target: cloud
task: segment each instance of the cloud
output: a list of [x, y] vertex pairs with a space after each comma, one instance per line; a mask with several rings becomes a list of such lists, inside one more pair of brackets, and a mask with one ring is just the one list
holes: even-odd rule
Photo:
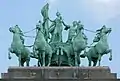
[[110, 19], [115, 17], [120, 14], [120, 4], [119, 6], [120, 0], [84, 0], [84, 5], [85, 9], [89, 9], [87, 10], [92, 11], [90, 12], [94, 14], [94, 18], [95, 18], [100, 21], [106, 22]]
[[59, 0], [47, 0], [50, 5], [50, 8], [55, 7], [56, 7]]
[[53, 3], [54, 3], [58, 0], [48, 0], [48, 2]]
[[[69, 7], [71, 8], [75, 7], [79, 9], [80, 8], [85, 9], [85, 11], [89, 11], [87, 13], [93, 14], [92, 17], [93, 15], [93, 19], [98, 21], [99, 22], [106, 22], [113, 18], [114, 18], [119, 15], [120, 15], [120, 4], [119, 6], [120, 0], [70, 0], [72, 1], [67, 0], [63, 1], [65, 0], [46, 0], [50, 5], [50, 9], [59, 9], [61, 5], [62, 6], [66, 7], [71, 6]], [[67, 3], [67, 6], [66, 5]], [[79, 10], [78, 11], [79, 13]]]

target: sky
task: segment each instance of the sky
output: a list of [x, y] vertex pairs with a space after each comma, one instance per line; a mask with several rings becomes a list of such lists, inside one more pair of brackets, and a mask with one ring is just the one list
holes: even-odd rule
[[[9, 48], [12, 41], [12, 33], [10, 33], [8, 29], [13, 26], [17, 24], [20, 26], [20, 27], [24, 32], [32, 29], [36, 27], [35, 26], [38, 20], [42, 20], [42, 17], [40, 11], [43, 6], [48, 2], [50, 4], [49, 15], [50, 19], [53, 20], [57, 17], [55, 15], [58, 10], [60, 12], [66, 24], [71, 25], [74, 20], [81, 20], [81, 21], [84, 26], [84, 28], [95, 31], [96, 30], [100, 28], [104, 25], [106, 25], [106, 27], [112, 28], [112, 32], [110, 34], [108, 38], [108, 42], [110, 47], [112, 50], [113, 59], [110, 63], [109, 58], [109, 54], [103, 56], [102, 58], [101, 65], [104, 66], [109, 66], [111, 70], [112, 73], [117, 73], [117, 76], [120, 77], [120, 59], [119, 49], [120, 51], [119, 45], [120, 37], [119, 39], [120, 27], [120, 0], [0, 0], [0, 45], [1, 45], [0, 48], [1, 51], [0, 56], [0, 73], [7, 72], [8, 67], [11, 66], [18, 66], [18, 58], [13, 54], [11, 54], [12, 58], [10, 61], [8, 58], [8, 48]], [[93, 39], [95, 35], [95, 33], [93, 33], [85, 31], [86, 36], [87, 34], [88, 39], [88, 43], [91, 44]], [[25, 44], [28, 45], [32, 45], [34, 41], [34, 39], [32, 38], [25, 38]], [[87, 58], [83, 59], [82, 60], [82, 66], [87, 66], [88, 64]], [[65, 31], [63, 31], [63, 40], [66, 41], [68, 33]], [[31, 59], [30, 64], [32, 66], [36, 64], [37, 62], [37, 60], [35, 59]], [[31, 36], [35, 36], [35, 31], [28, 33], [27, 35]]]

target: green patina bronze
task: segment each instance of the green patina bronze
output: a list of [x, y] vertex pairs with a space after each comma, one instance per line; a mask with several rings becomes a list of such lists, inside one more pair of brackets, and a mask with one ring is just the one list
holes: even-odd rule
[[68, 38], [67, 42], [70, 43], [72, 43], [73, 38], [76, 36], [77, 26], [77, 21], [73, 21], [73, 25], [65, 28], [65, 30], [68, 30], [69, 28]]
[[84, 29], [82, 24], [79, 22], [78, 21], [77, 28], [77, 33], [73, 40], [73, 47], [75, 58], [75, 66], [79, 66], [80, 62], [80, 57], [79, 56], [81, 52], [81, 51], [85, 49], [87, 45], [87, 39], [83, 33], [84, 33], [83, 30]]
[[17, 24], [15, 27], [11, 27], [10, 26], [9, 31], [13, 33], [13, 40], [10, 48], [9, 49], [9, 54], [8, 52], [9, 56], [8, 54], [10, 60], [11, 58], [10, 53], [12, 53], [16, 54], [16, 55], [18, 58], [19, 62], [19, 66], [24, 66], [24, 62], [26, 62], [27, 66], [29, 66], [30, 56], [30, 52], [24, 45], [24, 40], [22, 36], [23, 36], [22, 32], [18, 26]]
[[63, 25], [66, 26], [67, 26], [64, 22], [60, 13], [58, 11], [56, 14], [57, 18], [54, 20], [53, 21], [49, 19], [52, 23], [52, 24], [49, 29], [50, 34], [51, 32], [52, 37], [50, 42], [53, 43], [58, 43], [62, 42], [62, 37]]
[[98, 66], [99, 65], [100, 66], [101, 57], [106, 54], [110, 53], [109, 61], [110, 60], [111, 62], [112, 58], [112, 51], [113, 50], [109, 49], [109, 46], [107, 40], [107, 34], [108, 34], [112, 31], [111, 28], [106, 28], [105, 24], [101, 29], [97, 30], [97, 36], [94, 40], [93, 42], [97, 42], [97, 44], [94, 44], [96, 45], [90, 47], [89, 51], [82, 55], [80, 56], [84, 58], [86, 56], [87, 57], [89, 62], [89, 66], [91, 66], [91, 61], [93, 61], [93, 66], [96, 66], [98, 60], [99, 62]]
[[49, 18], [48, 14], [49, 8], [49, 4], [48, 3], [41, 9], [41, 13], [43, 17], [43, 27], [44, 31], [43, 29], [44, 36], [47, 42], [48, 42], [48, 38], [50, 38], [48, 30], [49, 28]]
[[[38, 66], [41, 66], [39, 65], [43, 66], [47, 65], [48, 67], [50, 65], [52, 54], [52, 48], [51, 47], [45, 39], [44, 35], [43, 30], [42, 22], [40, 21], [39, 20], [39, 25], [36, 26], [37, 32], [37, 33], [33, 47], [33, 52], [34, 56], [35, 56], [39, 57], [37, 58], [38, 60]], [[46, 62], [47, 60], [48, 62], [49, 63]]]
[[[34, 44], [31, 46], [25, 46], [24, 43], [24, 38], [22, 37], [26, 37], [22, 31], [18, 26], [18, 25], [9, 28], [9, 31], [13, 33], [13, 40], [10, 48], [9, 49], [9, 53], [8, 55], [10, 60], [11, 58], [10, 53], [14, 53], [19, 59], [19, 66], [24, 66], [24, 62], [28, 63], [27, 64], [28, 67], [29, 65], [30, 58], [34, 58], [38, 60], [38, 66], [80, 66], [81, 63], [80, 58], [84, 58], [87, 57], [89, 62], [89, 66], [91, 66], [91, 62], [93, 61], [93, 66], [96, 66], [98, 60], [99, 62], [99, 67], [100, 65], [101, 57], [105, 54], [106, 54], [110, 53], [110, 57], [109, 60], [112, 60], [112, 51], [109, 47], [107, 40], [107, 35], [111, 32], [111, 28], [106, 28], [105, 24], [101, 29], [96, 30], [96, 32], [86, 29], [84, 29], [84, 26], [79, 19], [79, 21], [74, 21], [73, 20], [72, 25], [66, 25], [60, 13], [58, 11], [56, 14], [56, 18], [55, 20], [51, 20], [49, 17], [48, 13], [49, 9], [49, 4], [47, 3], [41, 10], [41, 14], [43, 18], [43, 22], [39, 20], [36, 25], [36, 35], [34, 40]], [[84, 30], [86, 30], [95, 33], [96, 35], [93, 40], [93, 42], [90, 46], [86, 46], [88, 45], [87, 40], [88, 42], [88, 39], [84, 32]], [[62, 32], [68, 30], [68, 38], [66, 42], [63, 42], [62, 37]], [[32, 47], [31, 53], [28, 49], [28, 47]], [[84, 54], [80, 54], [83, 50]], [[89, 50], [87, 51], [85, 50], [89, 48]], [[95, 44], [94, 46], [92, 45]]]

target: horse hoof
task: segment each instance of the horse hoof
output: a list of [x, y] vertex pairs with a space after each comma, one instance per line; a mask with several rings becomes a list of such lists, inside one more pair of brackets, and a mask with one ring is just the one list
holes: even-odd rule
[[8, 57], [9, 61], [11, 58], [12, 57]]
[[110, 62], [112, 59], [113, 58], [109, 58]]
[[72, 67], [72, 65], [68, 65], [71, 67]]
[[51, 65], [49, 64], [46, 66], [49, 67]]

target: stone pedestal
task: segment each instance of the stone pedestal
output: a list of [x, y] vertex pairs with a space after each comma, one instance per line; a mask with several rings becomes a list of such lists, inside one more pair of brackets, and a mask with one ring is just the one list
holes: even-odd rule
[[108, 67], [9, 67], [8, 72], [9, 73], [2, 73], [2, 79], [21, 79], [25, 81], [26, 80], [31, 81], [37, 79], [43, 81], [51, 81], [55, 80], [56, 81], [56, 80], [65, 81], [78, 81], [78, 80], [82, 81], [87, 80], [87, 81], [91, 80], [89, 81], [98, 80], [96, 81], [102, 80], [100, 81], [106, 80], [104, 81], [108, 80], [109, 81], [110, 79], [116, 81], [117, 79], [116, 73], [112, 73], [110, 72], [110, 68]]

